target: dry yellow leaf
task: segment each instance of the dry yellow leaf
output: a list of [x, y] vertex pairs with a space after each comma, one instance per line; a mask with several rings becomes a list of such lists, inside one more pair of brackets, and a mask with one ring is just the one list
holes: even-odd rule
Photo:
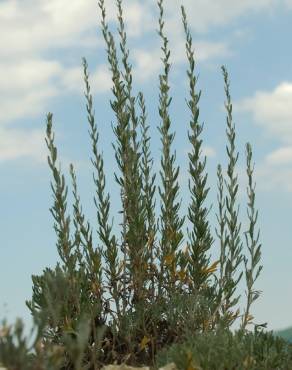
[[91, 286], [92, 290], [94, 294], [99, 295], [100, 291], [99, 288], [100, 288], [99, 284], [98, 284], [95, 282], [93, 282]]
[[154, 235], [155, 234], [151, 233], [148, 238], [147, 245], [145, 246], [149, 248], [152, 244], [154, 240]]
[[231, 319], [236, 319], [239, 315], [240, 311], [238, 308], [237, 311], [234, 313], [231, 312], [230, 315]]
[[189, 350], [187, 353], [187, 362], [188, 362], [187, 366], [187, 370], [202, 370], [198, 367], [193, 365], [193, 359], [192, 354]]
[[200, 368], [196, 367], [194, 367], [191, 363], [187, 368], [187, 370], [200, 370]]
[[219, 264], [220, 260], [215, 261], [210, 267], [209, 267], [202, 270], [202, 271], [204, 274], [208, 274], [216, 271], [217, 269], [217, 265]]
[[65, 316], [64, 325], [64, 331], [68, 333], [73, 332], [74, 332], [73, 328], [72, 327], [72, 321], [71, 319], [67, 317], [67, 315]]
[[144, 336], [139, 346], [140, 346], [141, 351], [142, 350], [146, 347], [147, 343], [149, 343], [150, 339], [148, 337]]
[[176, 233], [171, 227], [168, 232], [168, 236], [169, 235], [172, 240], [173, 238], [176, 234]]
[[0, 338], [8, 336], [10, 334], [11, 326], [4, 325], [0, 330]]
[[247, 370], [248, 368], [256, 363], [255, 359], [251, 356], [247, 356], [243, 362], [244, 368], [245, 366]]
[[246, 320], [248, 321], [246, 322], [249, 322], [255, 318], [250, 314], [251, 315], [248, 315]]
[[165, 259], [165, 263], [168, 265], [171, 265], [173, 262], [175, 257], [174, 254], [170, 254], [170, 255], [165, 256], [164, 261]]
[[177, 274], [180, 280], [183, 281], [185, 280], [186, 276], [186, 271], [184, 270], [182, 270], [177, 273]]

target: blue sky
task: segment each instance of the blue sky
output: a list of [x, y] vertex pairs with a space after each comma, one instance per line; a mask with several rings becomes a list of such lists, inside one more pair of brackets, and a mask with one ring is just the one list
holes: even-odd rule
[[[59, 160], [69, 186], [67, 211], [72, 215], [72, 189], [68, 163], [74, 163], [83, 210], [93, 229], [94, 242], [98, 242], [96, 232], [97, 221], [93, 198], [95, 190], [92, 178], [91, 147], [86, 116], [81, 58], [86, 57], [89, 64], [90, 78], [100, 139], [99, 143], [104, 155], [107, 190], [111, 195], [111, 215], [114, 219], [114, 232], [120, 237], [118, 212], [121, 208], [118, 185], [114, 182], [114, 172], [118, 173], [111, 142], [116, 141], [110, 125], [116, 121], [109, 105], [111, 82], [100, 24], [100, 15], [96, 0], [38, 0], [5, 0], [0, 2], [0, 168], [1, 172], [0, 193], [0, 234], [0, 319], [6, 317], [10, 323], [19, 315], [29, 327], [31, 320], [24, 301], [31, 298], [32, 288], [31, 274], [40, 274], [45, 267], [54, 267], [59, 259], [56, 248], [56, 237], [49, 208], [53, 206], [53, 196], [50, 186], [52, 178], [47, 161], [48, 152], [45, 141], [45, 119], [48, 111], [54, 114], [53, 127]], [[183, 27], [181, 23], [180, 4], [185, 5], [193, 37], [199, 77], [198, 87], [202, 90], [200, 105], [200, 120], [204, 122], [203, 141], [203, 154], [207, 154], [208, 185], [210, 189], [207, 205], [214, 204], [209, 217], [215, 242], [212, 250], [214, 260], [220, 248], [215, 233], [217, 205], [217, 164], [221, 163], [225, 172], [227, 166], [223, 78], [220, 66], [225, 63], [229, 71], [236, 129], [236, 147], [240, 154], [236, 171], [238, 175], [241, 231], [247, 230], [246, 161], [244, 144], [248, 141], [252, 144], [256, 186], [256, 207], [259, 211], [258, 226], [261, 233], [263, 271], [255, 286], [263, 292], [252, 308], [256, 323], [268, 322], [268, 329], [277, 329], [292, 325], [291, 311], [292, 307], [291, 281], [292, 241], [290, 214], [292, 207], [292, 55], [290, 46], [292, 7], [292, 0], [247, 0], [243, 1], [221, 0], [186, 0], [182, 1], [165, 1], [166, 21], [166, 33], [170, 43], [172, 66], [170, 80], [173, 102], [170, 109], [172, 122], [171, 131], [177, 132], [172, 149], [176, 151], [177, 159], [176, 164], [180, 166], [179, 182], [181, 191], [178, 200], [182, 200], [180, 215], [186, 214], [189, 202], [187, 153], [191, 147], [186, 136], [189, 125], [189, 113], [185, 103], [188, 93]], [[155, 173], [160, 169], [161, 144], [157, 127], [160, 123], [158, 112], [158, 74], [162, 72], [160, 40], [156, 32], [158, 25], [158, 9], [155, 0], [124, 0], [124, 11], [133, 71], [135, 93], [142, 90], [145, 94], [150, 126], [151, 144]], [[111, 30], [116, 31], [116, 9], [114, 0], [107, 0], [106, 4]], [[238, 291], [242, 294], [241, 307], [245, 304], [245, 285], [243, 279]], [[159, 214], [160, 202], [157, 194], [156, 214]], [[158, 174], [156, 186], [161, 183]]]

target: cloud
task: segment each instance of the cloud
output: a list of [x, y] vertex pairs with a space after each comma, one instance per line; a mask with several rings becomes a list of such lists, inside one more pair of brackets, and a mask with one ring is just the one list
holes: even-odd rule
[[[201, 159], [203, 159], [205, 155], [207, 158], [212, 157], [216, 157], [216, 151], [213, 147], [209, 146], [202, 145], [201, 150]], [[188, 146], [188, 148], [184, 150], [184, 154], [187, 155], [192, 149], [192, 147]]]
[[58, 95], [58, 90], [52, 86], [48, 86], [39, 91], [35, 89], [24, 93], [23, 94], [19, 93], [12, 98], [8, 96], [3, 98], [1, 96], [0, 105], [0, 119], [1, 125], [5, 124], [9, 122], [20, 118], [37, 116], [43, 112], [47, 105], [48, 100]]
[[276, 150], [272, 152], [266, 156], [266, 163], [269, 165], [287, 165], [292, 164], [292, 147], [283, 147], [281, 148]]
[[[1, 125], [23, 117], [32, 117], [41, 113], [46, 110], [49, 99], [68, 93], [78, 93], [83, 94], [85, 86], [83, 79], [83, 71], [82, 66], [70, 68], [65, 68], [59, 61], [50, 61], [38, 59], [26, 59], [13, 64], [4, 63], [0, 64], [0, 68], [6, 72], [0, 75], [0, 119]], [[92, 93], [102, 93], [109, 90], [111, 86], [111, 78], [107, 66], [103, 65], [99, 65], [90, 77], [90, 81]]]
[[[69, 69], [63, 70], [62, 75], [60, 75], [60, 85], [70, 92], [83, 94], [85, 88], [83, 68], [80, 64], [80, 67], [76, 67]], [[104, 65], [98, 65], [94, 72], [92, 74], [89, 70], [89, 81], [92, 94], [97, 93], [101, 93], [108, 92], [112, 86], [111, 75], [107, 65], [103, 64]]]
[[[123, 11], [125, 27], [126, 27], [127, 36], [134, 38], [137, 38], [150, 31], [154, 32], [153, 31], [156, 27], [156, 20], [151, 10], [151, 4], [146, 2], [128, 1], [123, 1]], [[115, 20], [115, 16], [116, 10], [115, 12], [111, 11], [112, 20]]]
[[134, 81], [145, 81], [152, 76], [158, 72], [162, 66], [162, 61], [160, 60], [161, 54], [159, 50], [149, 51], [142, 49], [134, 49], [131, 55], [134, 61], [134, 70], [133, 68]]
[[[68, 49], [74, 47], [89, 47], [104, 46], [100, 30], [100, 11], [97, 1], [93, 0], [84, 1], [82, 0], [52, 0], [48, 1], [42, 0], [37, 1], [33, 0], [5, 0], [0, 3], [0, 37], [1, 58], [11, 58], [18, 55], [27, 56], [38, 55], [42, 52], [46, 52], [53, 49]], [[124, 17], [129, 37], [140, 37], [143, 33], [153, 28], [153, 17], [149, 5], [132, 0], [124, 2]], [[109, 22], [117, 22], [116, 16], [117, 12], [116, 6], [114, 1], [106, 2], [107, 18]], [[92, 30], [98, 30], [98, 37], [92, 37]]]
[[[65, 0], [40, 1], [36, 3], [30, 0], [17, 1], [13, 0], [0, 3], [0, 33], [5, 36], [0, 38], [0, 46], [3, 51], [1, 55], [0, 66], [1, 70], [6, 71], [0, 75], [0, 120], [2, 124], [24, 117], [34, 117], [45, 110], [50, 99], [54, 98], [66, 93], [83, 93], [84, 89], [83, 75], [81, 65], [66, 68], [61, 60], [49, 60], [41, 54], [55, 48], [72, 49], [86, 41], [85, 31], [97, 23], [98, 7], [95, 1]], [[129, 35], [137, 37], [155, 25], [150, 20], [155, 21], [149, 4], [129, 1], [124, 4], [125, 22], [128, 26]], [[160, 58], [161, 54], [159, 47], [154, 52], [135, 48], [131, 55], [134, 62], [134, 74], [138, 82], [143, 82], [160, 70], [162, 66]], [[111, 78], [107, 65], [98, 65], [91, 77], [91, 85], [93, 93], [110, 91], [111, 83]], [[196, 44], [196, 55], [198, 60], [203, 60], [227, 53], [226, 45], [222, 44], [202, 41]], [[174, 41], [176, 43], [172, 57], [173, 63], [185, 62], [184, 41], [177, 37]], [[114, 2], [107, 2], [107, 13], [108, 21], [116, 20], [116, 8]], [[96, 9], [96, 13], [91, 10]]]
[[[2, 36], [0, 40], [1, 58], [10, 58], [17, 55], [30, 55], [45, 52], [51, 49], [91, 46], [99, 45], [103, 47], [103, 42], [100, 30], [100, 10], [96, 0], [52, 0], [48, 1], [42, 0], [5, 0], [0, 3], [0, 32]], [[240, 2], [229, 0], [195, 0], [184, 0], [191, 29], [198, 31], [206, 31], [212, 27], [226, 24], [244, 14], [271, 9], [277, 0], [248, 0]], [[158, 24], [158, 8], [156, 3], [151, 0], [142, 2], [135, 0], [128, 0], [123, 2], [124, 14], [126, 28], [129, 37], [138, 38], [150, 31], [154, 34]], [[172, 1], [165, 4], [166, 18], [166, 29], [173, 34], [182, 29], [180, 5]], [[117, 24], [116, 16], [117, 12], [115, 1], [106, 1], [107, 21]], [[92, 37], [92, 31], [98, 29], [99, 39]]]
[[241, 101], [234, 103], [234, 108], [238, 111], [248, 112], [252, 114], [254, 121], [258, 124], [266, 128], [272, 135], [277, 137], [283, 142], [291, 144], [292, 142], [292, 113], [291, 109], [292, 103], [292, 82], [282, 82], [272, 92], [262, 91], [257, 91], [253, 97], [242, 99]]
[[[48, 166], [47, 158], [49, 153], [45, 140], [45, 135], [44, 130], [35, 129], [29, 131], [22, 129], [9, 129], [4, 127], [0, 127], [0, 165], [4, 164], [8, 161], [17, 160], [27, 158], [31, 164], [33, 162], [43, 165]], [[87, 161], [79, 160], [75, 160], [62, 155], [57, 147], [58, 151], [57, 165], [58, 169], [61, 162], [61, 170], [63, 174], [65, 171], [69, 172], [69, 164], [73, 163], [75, 170], [83, 168], [88, 168], [88, 164]], [[58, 139], [62, 138], [62, 134], [58, 133]]]
[[[147, 81], [151, 77], [161, 72], [163, 68], [163, 65], [161, 59], [163, 56], [161, 50], [158, 48], [152, 51], [144, 49], [134, 49], [130, 55], [134, 62], [133, 75], [134, 73], [134, 81], [143, 82]], [[224, 43], [199, 41], [194, 43], [195, 55], [196, 62], [204, 61], [221, 56], [227, 56], [231, 55], [228, 45]], [[176, 38], [176, 40], [172, 40], [172, 43], [170, 59], [172, 65], [175, 66], [187, 63], [187, 59], [185, 49], [184, 40]]]
[[0, 67], [5, 73], [0, 74], [0, 119], [1, 125], [16, 119], [23, 117], [28, 117], [39, 114], [43, 109], [47, 100], [57, 95], [58, 91], [57, 87], [53, 84], [53, 79], [61, 75], [62, 69], [61, 65], [57, 62], [51, 62], [38, 59], [28, 59], [11, 63], [4, 62], [0, 63]]
[[45, 143], [44, 138], [44, 134], [43, 130], [32, 130], [28, 132], [24, 130], [16, 129], [8, 129], [0, 128], [0, 162], [16, 159], [25, 156], [33, 157], [37, 161], [43, 163], [46, 159]]
[[[239, 1], [229, 0], [183, 0], [182, 3], [185, 7], [190, 26], [194, 30], [198, 32], [206, 32], [215, 27], [216, 26], [221, 26], [226, 25], [232, 22], [237, 18], [244, 15], [261, 11], [268, 11], [272, 10], [274, 6], [278, 4], [278, 0], [260, 0], [256, 1], [252, 0]], [[164, 5], [168, 16], [177, 26], [181, 27], [181, 16], [180, 3], [173, 1], [171, 1]], [[173, 28], [173, 24], [172, 26], [173, 32], [179, 28]], [[147, 0], [151, 2], [153, 0]]]
[[[6, 125], [17, 119], [35, 117], [48, 110], [48, 104], [49, 100], [67, 93], [77, 93], [83, 94], [85, 87], [81, 62], [80, 67], [65, 69], [63, 65], [56, 61], [50, 61], [38, 59], [26, 59], [13, 64], [5, 63], [0, 64], [0, 68], [6, 72], [0, 75], [0, 163], [7, 161], [16, 160], [22, 158], [27, 158], [41, 164], [47, 163], [47, 150], [44, 139], [44, 130], [10, 129]], [[90, 76], [91, 91], [94, 93], [108, 91], [111, 85], [110, 75], [105, 65], [99, 65]], [[68, 158], [64, 158], [60, 161], [68, 167], [70, 162]], [[78, 162], [75, 166], [79, 167], [84, 164]]]
[[202, 156], [205, 157], [203, 156], [210, 157], [214, 157], [216, 156], [216, 152], [214, 148], [209, 146], [203, 146], [202, 149]]
[[[104, 51], [105, 46], [100, 30], [100, 10], [96, 0], [49, 0], [5, 0], [0, 2], [0, 46], [1, 50], [0, 67], [4, 73], [0, 73], [0, 125], [4, 131], [4, 126], [17, 119], [34, 117], [46, 111], [51, 99], [74, 93], [83, 94], [84, 89], [83, 74], [80, 58], [98, 47]], [[143, 82], [162, 69], [160, 43], [157, 39], [157, 48], [152, 51], [138, 46], [150, 32], [157, 37], [158, 8], [156, 2], [150, 1], [124, 0], [123, 5], [126, 29], [129, 38], [135, 43], [130, 52], [134, 73], [138, 82]], [[191, 29], [205, 31], [217, 25], [226, 24], [242, 14], [267, 9], [274, 4], [274, 0], [265, 0], [238, 2], [227, 0], [218, 0], [216, 3], [210, 0], [197, 0], [194, 7], [193, 1], [185, 0], [185, 4]], [[165, 2], [166, 28], [170, 41], [172, 64], [185, 63], [184, 36], [181, 21], [179, 4], [172, 2]], [[201, 40], [195, 42], [196, 59], [201, 61], [230, 54], [230, 46], [225, 42]], [[111, 77], [106, 65], [100, 63], [92, 72], [90, 80], [93, 93], [103, 93], [111, 88]], [[117, 21], [116, 16], [117, 12], [115, 0], [105, 1], [110, 29], [116, 34]], [[12, 158], [18, 147], [16, 143], [11, 153], [6, 147], [1, 158]], [[72, 64], [72, 53], [77, 54], [78, 62]], [[9, 143], [12, 131], [6, 130], [5, 135]], [[37, 133], [31, 130], [31, 140], [37, 140]], [[24, 132], [19, 130], [19, 141], [23, 138]], [[65, 62], [70, 54], [70, 66]], [[19, 148], [19, 153], [24, 153], [25, 148]], [[17, 136], [17, 129], [12, 132]]]
[[96, 23], [97, 14], [91, 10], [96, 8], [96, 1], [90, 0], [85, 2], [81, 0], [61, 0], [63, 1], [52, 0], [49, 2], [41, 0], [36, 2], [33, 0], [11, 0], [0, 3], [0, 32], [2, 36], [0, 40], [1, 58], [10, 58], [19, 55], [35, 55], [53, 48], [68, 47], [79, 45], [86, 39], [85, 32]]
[[292, 0], [285, 0], [285, 4], [289, 7], [292, 8]]
[[49, 61], [38, 59], [27, 59], [25, 60], [20, 60], [15, 63], [4, 63], [6, 62], [0, 64], [0, 69], [6, 73], [0, 73], [0, 92], [4, 94], [4, 92], [13, 94], [25, 91], [36, 88], [43, 84], [47, 84], [51, 78], [58, 75], [62, 72], [62, 68], [59, 62], [53, 61]]
[[28, 59], [11, 63], [0, 63], [0, 69], [6, 73], [0, 74], [0, 119], [1, 125], [16, 119], [23, 117], [30, 117], [38, 114], [42, 112], [45, 106], [45, 102], [58, 94], [58, 89], [53, 82], [54, 79], [62, 74], [62, 66], [57, 62], [53, 62], [36, 59]]
[[268, 155], [263, 163], [256, 165], [255, 169], [256, 177], [257, 189], [260, 191], [283, 191], [291, 193], [292, 191], [292, 171], [291, 166], [282, 166], [280, 167], [275, 165], [275, 163], [270, 163], [268, 159], [269, 155]]
[[292, 146], [283, 146], [267, 154], [261, 162], [255, 163], [254, 172], [253, 176], [256, 183], [256, 189], [259, 191], [268, 191], [266, 192], [278, 191], [276, 192], [282, 191], [292, 193], [292, 171], [291, 167], [292, 161]]

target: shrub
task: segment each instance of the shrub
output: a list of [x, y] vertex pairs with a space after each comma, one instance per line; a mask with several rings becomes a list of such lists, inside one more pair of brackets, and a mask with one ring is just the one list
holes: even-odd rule
[[[251, 144], [246, 144], [248, 187], [248, 208], [249, 228], [245, 233], [250, 259], [243, 255], [236, 200], [238, 187], [235, 167], [238, 157], [235, 147], [235, 126], [233, 122], [229, 79], [226, 67], [222, 67], [226, 94], [227, 152], [228, 157], [227, 180], [223, 178], [222, 165], [217, 166], [218, 186], [218, 229], [216, 233], [220, 241], [220, 259], [211, 262], [210, 249], [214, 241], [207, 218], [209, 211], [204, 205], [209, 190], [205, 171], [206, 157], [201, 158], [201, 135], [204, 125], [199, 123], [199, 103], [201, 92], [197, 92], [193, 46], [185, 11], [182, 6], [182, 20], [186, 38], [186, 55], [188, 62], [189, 97], [187, 103], [190, 114], [188, 138], [192, 148], [189, 154], [189, 188], [191, 199], [187, 215], [192, 227], [185, 250], [180, 249], [183, 239], [182, 227], [186, 217], [179, 218], [178, 183], [179, 168], [175, 164], [175, 155], [172, 151], [173, 138], [169, 109], [172, 99], [169, 94], [170, 52], [164, 29], [164, 17], [163, 0], [158, 0], [159, 16], [159, 35], [161, 39], [163, 71], [159, 76], [159, 115], [162, 123], [158, 129], [161, 136], [162, 149], [160, 177], [163, 185], [158, 190], [161, 202], [161, 216], [156, 220], [154, 196], [156, 189], [149, 143], [146, 103], [142, 92], [134, 96], [132, 90], [132, 68], [130, 63], [121, 0], [117, 0], [121, 61], [117, 54], [116, 42], [108, 27], [104, 0], [99, 0], [98, 4], [102, 14], [101, 23], [113, 85], [113, 99], [109, 102], [117, 120], [114, 129], [117, 143], [113, 146], [120, 173], [114, 177], [120, 187], [123, 219], [120, 244], [112, 231], [112, 226], [109, 222], [110, 196], [105, 192], [106, 183], [103, 160], [98, 142], [99, 136], [94, 115], [87, 60], [83, 58], [86, 104], [93, 155], [91, 159], [94, 169], [93, 179], [96, 186], [94, 201], [97, 211], [99, 247], [93, 245], [91, 228], [82, 211], [74, 166], [70, 163], [74, 200], [73, 211], [74, 235], [70, 237], [70, 217], [66, 213], [68, 188], [60, 168], [56, 167], [57, 149], [54, 143], [53, 116], [50, 112], [46, 118], [46, 142], [49, 152], [48, 163], [53, 175], [51, 186], [54, 197], [54, 205], [50, 210], [55, 221], [54, 226], [57, 237], [57, 248], [61, 261], [54, 269], [46, 268], [41, 276], [32, 276], [33, 284], [32, 300], [26, 302], [34, 319], [37, 334], [31, 347], [22, 336], [22, 324], [18, 321], [13, 332], [3, 323], [3, 334], [0, 338], [0, 359], [7, 367], [17, 369], [98, 369], [103, 365], [112, 363], [155, 366], [157, 357], [160, 361], [167, 348], [174, 357], [180, 356], [176, 348], [185, 348], [192, 342], [194, 356], [202, 367], [211, 368], [220, 363], [227, 368], [246, 360], [246, 356], [255, 356], [261, 365], [278, 366], [281, 355], [284, 364], [288, 364], [288, 355], [284, 354], [284, 344], [266, 334], [252, 334], [247, 332], [247, 325], [253, 323], [250, 308], [260, 294], [252, 288], [262, 268], [259, 264], [262, 246], [258, 244], [259, 233], [255, 239], [255, 227], [258, 214], [255, 210]], [[247, 305], [243, 313], [236, 309], [240, 296], [236, 296], [236, 288], [244, 273], [239, 268], [244, 261], [247, 287]], [[231, 324], [241, 318], [240, 332], [233, 337], [230, 331]], [[263, 355], [266, 345], [274, 351], [265, 361]], [[161, 235], [160, 242], [156, 239], [158, 231]], [[122, 261], [118, 254], [119, 250], [123, 255]], [[224, 195], [224, 183], [227, 191]]]
[[170, 348], [162, 350], [157, 357], [157, 364], [161, 366], [169, 362], [174, 362], [178, 369], [197, 369], [220, 370], [234, 369], [241, 370], [255, 370], [292, 369], [292, 356], [291, 345], [282, 339], [274, 337], [272, 333], [265, 333], [261, 330], [256, 330], [253, 332], [236, 331], [234, 334], [227, 330], [215, 332], [211, 332], [200, 334], [196, 334], [183, 343], [172, 345]]

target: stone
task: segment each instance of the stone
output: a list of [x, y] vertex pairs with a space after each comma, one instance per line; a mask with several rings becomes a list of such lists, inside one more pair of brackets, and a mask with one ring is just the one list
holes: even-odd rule
[[178, 370], [175, 364], [176, 363], [171, 362], [173, 363], [170, 363], [159, 369], [160, 370]]
[[[148, 367], [133, 367], [123, 364], [121, 365], [108, 365], [102, 368], [102, 370], [150, 370], [150, 368]], [[159, 370], [178, 370], [175, 364], [175, 363], [172, 362], [163, 367], [159, 368]]]

